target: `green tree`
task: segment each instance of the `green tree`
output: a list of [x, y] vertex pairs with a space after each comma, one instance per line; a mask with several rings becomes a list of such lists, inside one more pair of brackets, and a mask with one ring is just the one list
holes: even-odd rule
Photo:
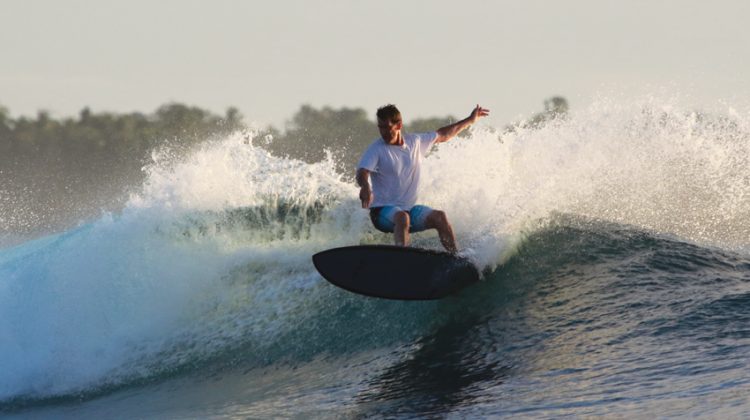
[[47, 111], [41, 111], [33, 118], [12, 119], [5, 108], [0, 108], [0, 213], [0, 233], [7, 231], [18, 233], [52, 229], [62, 226], [101, 209], [117, 209], [126, 199], [128, 190], [142, 185], [144, 174], [141, 168], [150, 158], [153, 149], [168, 145], [178, 152], [185, 151], [204, 140], [245, 128], [237, 108], [229, 108], [223, 116], [195, 107], [172, 103], [161, 107], [151, 114], [132, 113], [128, 114], [96, 113], [87, 108], [82, 109], [77, 118], [55, 119]]
[[[431, 132], [457, 121], [456, 117], [450, 116], [443, 117], [420, 118], [412, 120], [404, 126], [404, 131], [414, 133], [427, 132]], [[464, 136], [468, 135], [467, 131], [465, 131], [460, 134]]]
[[526, 122], [525, 126], [533, 128], [538, 128], [550, 121], [566, 117], [569, 109], [568, 101], [564, 97], [558, 96], [554, 96], [544, 101], [544, 111], [536, 114]]
[[357, 160], [364, 147], [377, 136], [377, 130], [375, 124], [367, 118], [366, 110], [359, 108], [348, 108], [334, 109], [328, 106], [318, 110], [309, 105], [303, 105], [286, 125], [285, 131], [276, 135], [273, 141], [266, 146], [272, 153], [312, 162], [324, 159], [326, 150], [331, 151], [337, 160], [339, 170], [346, 174], [352, 173]]

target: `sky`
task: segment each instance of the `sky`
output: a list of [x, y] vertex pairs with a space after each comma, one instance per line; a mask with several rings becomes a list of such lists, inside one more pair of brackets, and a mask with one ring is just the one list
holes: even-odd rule
[[228, 106], [238, 106], [248, 123], [283, 125], [301, 105], [364, 108], [372, 115], [380, 104], [397, 103], [407, 121], [417, 117], [453, 115], [462, 118], [477, 103], [492, 110], [489, 124], [504, 124], [542, 110], [544, 100], [555, 95], [566, 97], [572, 108], [585, 106], [599, 96], [617, 92], [638, 93], [661, 89], [691, 98], [697, 108], [718, 101], [747, 101], [750, 93], [750, 2], [743, 0], [708, 1], [670, 0], [473, 1], [421, 0], [308, 0], [304, 1], [174, 0], [0, 0], [4, 15], [0, 27], [0, 102], [13, 116], [34, 115], [42, 109], [57, 117], [75, 116], [86, 105], [96, 112], [153, 112], [158, 106], [175, 101], [223, 113]]

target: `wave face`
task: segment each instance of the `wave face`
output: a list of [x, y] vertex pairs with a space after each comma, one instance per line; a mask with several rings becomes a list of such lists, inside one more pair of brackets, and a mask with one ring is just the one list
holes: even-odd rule
[[[103, 398], [113, 393], [144, 389], [189, 376], [245, 377], [247, 371], [284, 384], [283, 375], [269, 366], [289, 366], [318, 375], [317, 367], [368, 366], [338, 378], [339, 413], [426, 415], [455, 412], [466, 415], [605, 414], [620, 403], [648, 409], [679, 406], [680, 398], [703, 395], [681, 381], [691, 377], [707, 387], [721, 369], [725, 391], [748, 385], [736, 364], [748, 359], [747, 319], [750, 213], [749, 116], [732, 109], [709, 115], [687, 111], [674, 101], [648, 98], [634, 101], [603, 100], [536, 129], [477, 129], [469, 137], [440, 145], [423, 164], [422, 202], [447, 211], [465, 254], [484, 270], [486, 281], [455, 298], [437, 302], [404, 303], [368, 299], [338, 290], [319, 278], [309, 256], [326, 248], [357, 243], [390, 242], [390, 238], [372, 229], [358, 201], [356, 187], [335, 172], [333, 158], [313, 164], [271, 156], [240, 134], [204, 145], [186, 158], [172, 159], [168, 152], [156, 154], [141, 192], [131, 197], [125, 209], [65, 232], [0, 250], [0, 408], [10, 410]], [[210, 415], [243, 413], [299, 415], [303, 412], [260, 393], [251, 395], [242, 410], [180, 413], [178, 407], [171, 415]], [[644, 391], [627, 391], [624, 384], [649, 382], [645, 370], [667, 366], [653, 383], [679, 390], [655, 400]], [[585, 412], [565, 403], [582, 397], [587, 382], [620, 399], [591, 398]], [[436, 235], [428, 233], [413, 236], [415, 246], [440, 248]], [[220, 384], [229, 396], [248, 395], [227, 379]], [[679, 350], [704, 343], [701, 361]], [[328, 387], [310, 381], [307, 389], [313, 395]], [[506, 400], [509, 381], [517, 392], [515, 402]], [[705, 377], [695, 372], [701, 362], [709, 366]], [[463, 385], [445, 385], [441, 376]], [[410, 413], [406, 406], [425, 408]]]

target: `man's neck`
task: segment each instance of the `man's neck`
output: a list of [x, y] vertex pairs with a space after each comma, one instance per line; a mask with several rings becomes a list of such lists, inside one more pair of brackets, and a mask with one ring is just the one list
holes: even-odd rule
[[403, 134], [399, 131], [396, 136], [393, 137], [390, 141], [386, 141], [384, 140], [388, 145], [400, 146], [404, 144]]

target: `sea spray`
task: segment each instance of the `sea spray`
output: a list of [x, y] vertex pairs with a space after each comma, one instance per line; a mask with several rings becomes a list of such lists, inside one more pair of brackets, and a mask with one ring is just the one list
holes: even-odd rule
[[468, 242], [476, 241], [486, 231], [491, 241], [512, 236], [554, 213], [572, 214], [630, 225], [704, 244], [745, 250], [750, 232], [750, 145], [749, 116], [730, 109], [724, 114], [705, 114], [680, 107], [672, 101], [647, 97], [625, 103], [600, 100], [585, 109], [575, 111], [537, 128], [518, 127], [504, 130], [476, 129], [470, 139], [457, 139], [440, 147], [426, 162], [425, 184], [421, 195], [427, 203], [447, 210], [458, 232], [468, 232]]
[[[335, 210], [339, 199], [353, 208], [354, 200], [345, 200], [352, 187], [340, 181], [328, 162], [309, 165], [298, 161], [276, 158], [246, 142], [239, 133], [221, 142], [209, 143], [182, 160], [160, 160], [163, 156], [156, 155], [142, 193], [133, 196], [121, 214], [108, 216], [65, 233], [4, 250], [0, 270], [0, 336], [5, 344], [0, 355], [0, 399], [49, 397], [100, 388], [153, 375], [211, 355], [229, 343], [246, 340], [268, 341], [268, 335], [284, 333], [283, 320], [293, 317], [301, 303], [285, 297], [284, 290], [317, 281], [309, 264], [309, 255], [321, 247], [321, 241], [342, 241], [348, 230], [360, 231], [365, 219], [351, 211]], [[321, 202], [333, 207], [331, 215], [312, 214], [312, 220], [329, 219], [330, 230], [307, 227], [306, 235], [292, 234], [288, 217], [251, 227], [225, 224], [223, 229], [198, 229], [203, 235], [190, 234], [190, 226], [222, 226], [236, 211], [252, 213], [264, 208], [278, 216], [281, 202], [306, 216], [309, 210], [320, 213]], [[239, 314], [253, 322], [244, 322], [247, 328], [226, 329]], [[248, 306], [233, 314], [230, 308], [238, 309], [237, 299]]]

